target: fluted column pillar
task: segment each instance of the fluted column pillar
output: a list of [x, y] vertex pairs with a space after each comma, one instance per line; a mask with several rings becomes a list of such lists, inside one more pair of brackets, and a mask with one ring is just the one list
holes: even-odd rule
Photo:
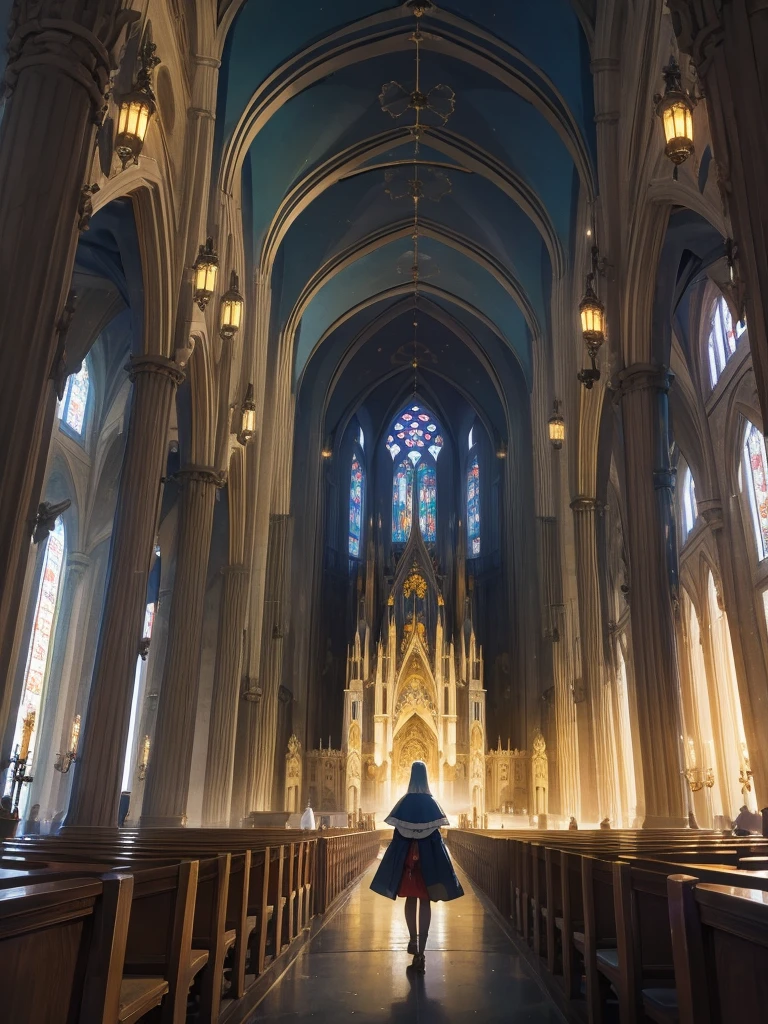
[[668, 392], [672, 376], [666, 368], [636, 363], [618, 374], [618, 395], [622, 404], [627, 500], [627, 538], [630, 561], [630, 606], [638, 730], [642, 758], [644, 798], [644, 827], [682, 827], [687, 820], [681, 772], [680, 729], [680, 704], [672, 593], [676, 577], [675, 533], [672, 512], [672, 472], [669, 465], [668, 414]]
[[170, 612], [168, 644], [156, 724], [145, 788], [141, 819], [141, 826], [156, 827], [180, 826], [185, 823], [196, 715], [205, 594], [216, 491], [222, 481], [221, 474], [209, 467], [188, 466], [179, 473], [182, 487], [176, 573]]
[[574, 514], [574, 531], [581, 645], [582, 671], [581, 692], [576, 694], [580, 706], [577, 710], [577, 720], [582, 719], [579, 740], [581, 785], [582, 789], [582, 816], [589, 821], [596, 821], [613, 812], [608, 775], [609, 768], [604, 723], [602, 636], [596, 533], [596, 516], [599, 506], [597, 499], [579, 496], [570, 504]]
[[67, 559], [63, 592], [58, 611], [52, 661], [46, 687], [34, 768], [34, 775], [29, 804], [38, 803], [44, 808], [49, 806], [54, 777], [54, 760], [57, 753], [68, 750], [68, 746], [53, 747], [60, 740], [64, 744], [70, 739], [72, 722], [66, 720], [66, 710], [70, 705], [67, 692], [75, 649], [82, 640], [78, 633], [84, 579], [90, 563], [90, 557], [82, 552], [72, 552]]
[[248, 597], [249, 571], [245, 565], [230, 565], [223, 570], [224, 586], [220, 610], [217, 655], [214, 675], [213, 696], [208, 741], [207, 766], [203, 801], [202, 822], [204, 826], [229, 827], [230, 821], [238, 709], [239, 711], [243, 652], [243, 633]]
[[260, 811], [271, 809], [276, 753], [276, 739], [278, 716], [278, 702], [282, 671], [284, 638], [287, 625], [283, 620], [283, 603], [287, 584], [285, 568], [291, 533], [291, 517], [287, 514], [271, 514], [270, 519], [266, 574], [261, 658], [261, 681], [262, 694], [258, 705], [253, 744], [253, 786], [252, 807], [246, 808], [246, 812], [254, 809]]
[[[10, 91], [0, 129], [0, 236], [14, 242], [0, 247], [0, 354], [0, 480], [0, 577], [4, 582], [4, 599], [0, 605], [0, 642], [5, 650], [19, 613], [18, 594], [11, 594], [20, 563], [27, 555], [28, 518], [36, 497], [33, 493], [45, 430], [41, 430], [51, 377], [61, 354], [62, 336], [57, 331], [73, 270], [80, 192], [93, 151], [93, 130], [102, 110], [110, 71], [111, 51], [124, 24], [139, 17], [139, 12], [122, 11], [123, 0], [37, 0], [16, 0], [11, 17], [6, 82]], [[9, 711], [8, 690], [0, 693], [0, 730]], [[0, 688], [6, 681], [0, 665]]]
[[139, 356], [131, 359], [133, 390], [130, 421], [111, 542], [109, 577], [86, 719], [81, 738], [82, 757], [76, 768], [67, 826], [116, 827], [118, 807], [136, 667], [145, 614], [149, 568], [155, 540], [161, 483], [165, 467], [169, 420], [177, 388], [184, 375], [176, 363], [159, 356]]

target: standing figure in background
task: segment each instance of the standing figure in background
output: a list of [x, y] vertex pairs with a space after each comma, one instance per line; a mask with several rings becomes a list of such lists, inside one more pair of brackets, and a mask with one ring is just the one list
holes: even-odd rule
[[425, 971], [425, 950], [431, 919], [431, 902], [454, 900], [464, 894], [456, 875], [440, 832], [440, 827], [449, 825], [449, 820], [430, 792], [426, 764], [417, 760], [412, 765], [408, 792], [398, 802], [385, 820], [396, 829], [371, 884], [371, 890], [394, 900], [399, 896], [405, 898], [405, 917], [409, 932], [408, 953], [413, 955], [412, 968], [421, 973]]

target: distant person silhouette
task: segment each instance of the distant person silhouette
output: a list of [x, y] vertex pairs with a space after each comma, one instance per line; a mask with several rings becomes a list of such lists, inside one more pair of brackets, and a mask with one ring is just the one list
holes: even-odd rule
[[[464, 895], [441, 836], [440, 827], [449, 825], [448, 817], [430, 793], [426, 764], [420, 760], [412, 763], [408, 792], [398, 802], [385, 820], [396, 829], [371, 884], [371, 890], [392, 899], [405, 896], [405, 916], [410, 938], [407, 950], [413, 957], [412, 968], [421, 973], [425, 970], [425, 950], [431, 919], [431, 902], [449, 901]], [[417, 900], [418, 904], [418, 933], [417, 928]]]

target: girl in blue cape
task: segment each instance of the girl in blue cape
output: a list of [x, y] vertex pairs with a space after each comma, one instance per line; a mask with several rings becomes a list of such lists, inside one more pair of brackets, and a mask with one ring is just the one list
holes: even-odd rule
[[[407, 950], [414, 958], [411, 966], [422, 973], [425, 969], [425, 949], [431, 918], [431, 901], [450, 901], [464, 894], [453, 868], [439, 829], [450, 824], [448, 818], [430, 792], [426, 764], [420, 760], [412, 764], [409, 790], [398, 802], [385, 820], [396, 829], [371, 884], [372, 890], [391, 899], [405, 896], [405, 916], [410, 938]], [[418, 935], [417, 930], [417, 900], [418, 904]]]

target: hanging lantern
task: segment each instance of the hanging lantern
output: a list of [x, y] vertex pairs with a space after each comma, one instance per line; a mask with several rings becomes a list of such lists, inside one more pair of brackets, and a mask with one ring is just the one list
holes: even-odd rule
[[244, 305], [244, 300], [239, 291], [239, 283], [237, 274], [233, 269], [231, 273], [229, 290], [222, 296], [220, 316], [220, 332], [223, 338], [232, 339], [239, 330], [241, 325]]
[[256, 408], [254, 398], [254, 389], [253, 384], [249, 382], [243, 403], [241, 413], [241, 429], [238, 435], [238, 439], [242, 445], [245, 445], [254, 439], [256, 435]]
[[590, 355], [596, 355], [605, 338], [605, 311], [593, 288], [594, 273], [590, 273], [587, 277], [587, 281], [585, 293], [579, 307], [583, 337]]
[[147, 134], [149, 120], [155, 108], [153, 99], [145, 92], [137, 89], [122, 97], [119, 108], [117, 133], [115, 143], [115, 149], [124, 170], [131, 159], [136, 164]]
[[146, 138], [149, 121], [156, 108], [156, 104], [151, 82], [152, 69], [161, 61], [155, 54], [156, 46], [147, 38], [142, 45], [139, 56], [141, 64], [134, 88], [129, 92], [120, 98], [115, 146], [115, 151], [120, 159], [124, 170], [130, 160], [137, 163]]
[[201, 245], [193, 268], [194, 272], [194, 299], [200, 309], [204, 311], [215, 289], [219, 260], [213, 244], [213, 239], [209, 236], [205, 245]]
[[656, 105], [656, 112], [662, 121], [666, 142], [665, 153], [675, 166], [675, 177], [677, 173], [677, 167], [690, 157], [694, 150], [692, 111], [696, 102], [682, 86], [681, 70], [673, 55], [668, 65], [663, 68], [665, 90], [663, 95], [658, 94], [654, 97]]
[[565, 437], [565, 425], [563, 417], [559, 412], [559, 401], [555, 399], [554, 406], [554, 412], [548, 421], [549, 439], [553, 449], [558, 450], [562, 448]]

